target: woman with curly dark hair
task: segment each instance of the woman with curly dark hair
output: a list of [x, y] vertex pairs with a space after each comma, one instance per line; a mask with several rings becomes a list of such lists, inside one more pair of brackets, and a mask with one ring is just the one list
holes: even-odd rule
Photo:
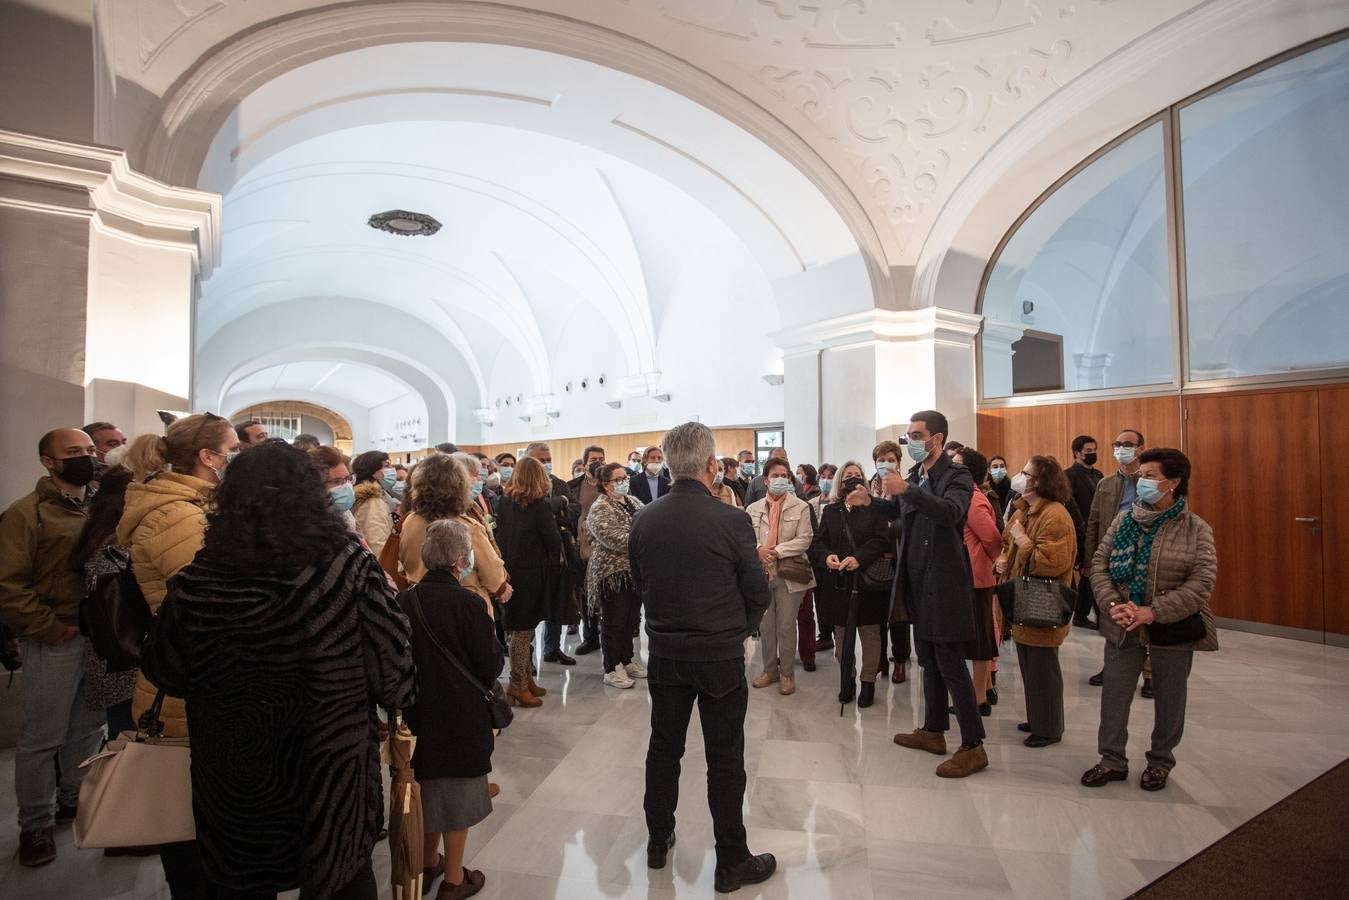
[[209, 878], [223, 895], [273, 893], [301, 887], [304, 897], [376, 898], [371, 852], [382, 823], [381, 775], [376, 707], [404, 708], [415, 699], [409, 621], [398, 611], [381, 568], [348, 530], [317, 469], [303, 452], [279, 442], [266, 442], [237, 458], [217, 493], [200, 554], [173, 580], [142, 654], [142, 669], [161, 690], [186, 699], [192, 744], [192, 801], [202, 859]]

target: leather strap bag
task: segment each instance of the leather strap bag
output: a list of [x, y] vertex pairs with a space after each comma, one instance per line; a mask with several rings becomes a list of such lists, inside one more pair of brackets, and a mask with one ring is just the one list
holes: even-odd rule
[[1076, 592], [1054, 579], [1023, 575], [1003, 583], [996, 589], [1005, 613], [1010, 608], [1012, 624], [1030, 628], [1057, 629], [1070, 622], [1076, 603]]
[[419, 624], [432, 643], [473, 688], [480, 693], [487, 704], [492, 729], [502, 730], [509, 726], [513, 720], [513, 713], [500, 680], [493, 679], [490, 686], [484, 685], [441, 643], [429, 626], [424, 617], [417, 588], [413, 586], [409, 591]]
[[[873, 591], [890, 591], [896, 574], [895, 557], [890, 554], [885, 554], [860, 571], [859, 582], [859, 589]], [[846, 509], [841, 509], [841, 519], [846, 535], [853, 548], [854, 557], [859, 551], [857, 543], [848, 524]]]
[[115, 740], [109, 741], [104, 750], [83, 762], [80, 767], [89, 769], [80, 787], [78, 812], [73, 826], [74, 844], [81, 849], [152, 845], [195, 840], [196, 834], [192, 808], [190, 753], [187, 738], [163, 738], [160, 714], [165, 695], [160, 691], [135, 732], [125, 731]]
[[108, 673], [132, 670], [139, 665], [141, 647], [154, 619], [132, 569], [129, 548], [121, 545], [111, 545], [96, 551], [107, 563], [80, 607], [80, 631], [89, 637], [94, 652], [106, 662]]
[[1201, 613], [1197, 612], [1177, 622], [1164, 624], [1155, 622], [1147, 626], [1148, 642], [1157, 646], [1172, 646], [1197, 642], [1205, 638], [1208, 631]]
[[409, 584], [408, 580], [402, 572], [400, 566], [401, 527], [396, 526], [381, 549], [378, 559], [379, 564], [397, 587], [399, 592], [406, 590]]

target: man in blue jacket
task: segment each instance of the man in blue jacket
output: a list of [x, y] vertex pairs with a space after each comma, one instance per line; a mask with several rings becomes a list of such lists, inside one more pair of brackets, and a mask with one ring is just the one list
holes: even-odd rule
[[743, 511], [720, 502], [709, 493], [719, 468], [714, 439], [708, 427], [692, 421], [671, 430], [662, 440], [665, 459], [675, 483], [666, 495], [638, 512], [631, 527], [629, 549], [633, 586], [644, 603], [649, 644], [648, 682], [652, 705], [644, 806], [649, 834], [648, 866], [662, 869], [673, 843], [681, 761], [693, 705], [697, 703], [703, 730], [716, 851], [715, 888], [720, 893], [768, 880], [777, 866], [772, 854], [750, 855], [741, 811], [747, 781], [744, 766], [744, 724], [748, 695], [745, 671], [745, 641], [758, 626], [771, 598], [750, 521]]

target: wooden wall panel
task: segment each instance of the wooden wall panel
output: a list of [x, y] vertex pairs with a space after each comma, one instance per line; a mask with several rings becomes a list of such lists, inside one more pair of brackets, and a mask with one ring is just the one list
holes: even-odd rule
[[1089, 434], [1100, 442], [1099, 468], [1108, 475], [1115, 470], [1109, 445], [1121, 428], [1141, 429], [1148, 446], [1181, 447], [1181, 417], [1179, 396], [1163, 396], [979, 410], [976, 447], [986, 455], [1001, 455], [1007, 457], [1010, 470], [1016, 472], [1031, 455], [1053, 455], [1066, 467], [1072, 463], [1071, 442], [1079, 434]]
[[[635, 448], [659, 444], [665, 431], [625, 433], [581, 438], [547, 439], [552, 450], [555, 470], [559, 477], [569, 478], [571, 462], [580, 457], [585, 447], [592, 445], [604, 447], [609, 461], [626, 462], [628, 453]], [[734, 428], [713, 429], [718, 455], [734, 458], [741, 450], [754, 450], [755, 429]], [[464, 448], [472, 452], [481, 452], [492, 457], [504, 452], [515, 453], [530, 441], [505, 443]]]
[[1323, 550], [1324, 612], [1326, 632], [1349, 636], [1349, 515], [1346, 511], [1346, 500], [1341, 483], [1349, 472], [1349, 385], [1318, 390], [1320, 431], [1321, 468], [1321, 542]]

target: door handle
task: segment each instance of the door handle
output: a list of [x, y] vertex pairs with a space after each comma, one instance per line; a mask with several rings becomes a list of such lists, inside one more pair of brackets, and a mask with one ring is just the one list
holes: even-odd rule
[[1311, 534], [1314, 536], [1319, 534], [1319, 517], [1313, 516], [1297, 516], [1294, 521], [1303, 524], [1307, 524], [1311, 526]]

